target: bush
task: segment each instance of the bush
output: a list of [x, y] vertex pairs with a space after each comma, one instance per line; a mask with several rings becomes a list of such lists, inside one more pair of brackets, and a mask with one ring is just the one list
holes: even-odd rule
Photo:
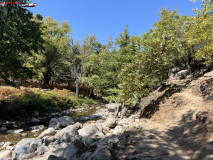
[[14, 94], [8, 99], [4, 99], [0, 100], [0, 108], [1, 110], [0, 115], [0, 119], [5, 120], [18, 120], [21, 118], [27, 117], [33, 114], [34, 111], [38, 111], [40, 114], [52, 112], [57, 112], [72, 108], [76, 108], [81, 106], [84, 104], [91, 104], [96, 103], [92, 100], [87, 98], [80, 98], [78, 99], [73, 96], [70, 96], [72, 92], [68, 91], [61, 93], [63, 92], [57, 91], [48, 91], [42, 92], [37, 90], [25, 89], [25, 90], [21, 92], [17, 92]]

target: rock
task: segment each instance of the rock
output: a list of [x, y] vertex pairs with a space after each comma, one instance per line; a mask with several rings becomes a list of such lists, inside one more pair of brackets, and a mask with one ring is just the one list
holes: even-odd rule
[[127, 118], [123, 118], [125, 119], [122, 119], [117, 123], [122, 126], [127, 125], [129, 124], [130, 120]]
[[37, 125], [29, 128], [32, 130], [41, 130], [45, 128], [43, 125]]
[[171, 74], [169, 79], [172, 80], [180, 80], [184, 78], [190, 73], [189, 70], [182, 70], [180, 71], [175, 74]]
[[18, 129], [14, 130], [9, 130], [5, 133], [9, 133], [14, 134], [20, 133], [24, 131], [23, 129]]
[[5, 148], [8, 150], [13, 150], [15, 148], [13, 146], [9, 146]]
[[80, 155], [86, 150], [86, 146], [81, 142], [83, 141], [76, 141], [68, 145], [65, 149], [64, 154], [64, 158], [68, 160], [74, 159], [78, 159], [78, 155]]
[[114, 130], [113, 129], [113, 134], [117, 134], [116, 135], [122, 132], [124, 129], [122, 126], [116, 126]]
[[209, 108], [208, 111], [212, 112], [213, 110], [213, 106]]
[[33, 116], [30, 122], [31, 123], [35, 123], [36, 124], [40, 122], [41, 121], [36, 118], [34, 117]]
[[59, 122], [59, 120], [55, 118], [52, 118], [49, 122], [49, 126], [47, 127], [52, 128], [50, 127], [57, 129], [60, 127]]
[[113, 128], [116, 126], [116, 119], [112, 117], [111, 117], [107, 118], [107, 119], [104, 123], [103, 125], [104, 127]]
[[100, 125], [94, 124], [89, 124], [85, 126], [81, 129], [79, 130], [78, 131], [80, 136], [85, 137], [92, 137], [99, 136], [103, 136], [102, 127], [101, 129]]
[[29, 134], [25, 133], [22, 133], [21, 136], [23, 137], [25, 137]]
[[1, 142], [0, 145], [1, 148], [4, 144], [4, 142]]
[[48, 160], [65, 160], [62, 158], [58, 157], [54, 155], [50, 155], [48, 158]]
[[43, 136], [44, 142], [47, 146], [48, 145], [53, 142], [55, 141], [55, 140], [54, 136], [45, 136], [44, 138]]
[[112, 103], [110, 104], [106, 104], [106, 109], [107, 107], [110, 112], [115, 112], [121, 104], [116, 103]]
[[4, 143], [4, 144], [1, 148], [3, 151], [5, 149], [12, 144], [11, 142], [8, 142]]
[[49, 151], [49, 148], [46, 146], [41, 146], [39, 147], [38, 147], [36, 152], [40, 155], [43, 155], [44, 153]]
[[213, 124], [210, 124], [206, 126], [209, 133], [210, 131], [212, 134], [213, 130]]
[[99, 146], [96, 150], [91, 156], [90, 159], [93, 160], [113, 160], [113, 158], [111, 152], [111, 148], [109, 146], [103, 145], [105, 146]]
[[34, 116], [38, 117], [39, 116], [39, 112], [38, 111], [34, 111]]
[[4, 132], [8, 129], [4, 126], [0, 128], [0, 132]]
[[41, 147], [43, 143], [43, 139], [41, 138], [36, 138], [32, 143], [31, 141], [30, 145], [33, 150], [36, 150], [40, 145]]
[[10, 150], [6, 150], [0, 153], [0, 159], [3, 160], [8, 158], [12, 156], [12, 151]]
[[53, 128], [49, 128], [47, 129], [40, 134], [39, 137], [42, 137], [50, 135], [55, 135], [57, 133], [55, 129]]
[[62, 116], [64, 117], [61, 117], [57, 120], [59, 120], [60, 127], [65, 127], [71, 125], [75, 124], [74, 123], [73, 119], [71, 117], [67, 116]]
[[204, 73], [204, 77], [213, 77], [213, 71], [212, 71], [210, 72], [209, 72], [205, 74]]
[[113, 135], [108, 136], [102, 139], [97, 143], [100, 145], [106, 145], [112, 147], [117, 143], [119, 142], [119, 140], [117, 136], [113, 134]]
[[17, 144], [14, 151], [15, 155], [15, 158], [20, 159], [24, 158], [23, 155], [29, 154], [35, 151], [30, 145], [30, 143], [34, 142], [35, 140], [35, 138], [25, 138], [27, 139], [23, 139], [17, 143]]
[[77, 124], [68, 126], [60, 131], [55, 135], [55, 138], [59, 140], [61, 142], [70, 142], [72, 138], [73, 137], [80, 135], [78, 133], [78, 131], [79, 127], [82, 126], [80, 123], [75, 123]]

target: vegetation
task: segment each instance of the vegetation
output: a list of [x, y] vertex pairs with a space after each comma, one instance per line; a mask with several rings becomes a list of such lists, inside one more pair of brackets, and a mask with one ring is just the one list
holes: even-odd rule
[[42, 114], [52, 112], [57, 112], [72, 108], [80, 107], [84, 104], [94, 104], [95, 102], [96, 101], [86, 98], [78, 98], [78, 99], [74, 97], [74, 93], [67, 90], [61, 90], [43, 91], [37, 88], [31, 89], [23, 89], [25, 88], [20, 89], [16, 89], [12, 87], [1, 87], [0, 89], [1, 93], [1, 97], [2, 97], [0, 101], [1, 110], [0, 115], [1, 119], [10, 120], [19, 120], [20, 118], [27, 117], [32, 115], [34, 111], [37, 111]]
[[[44, 85], [48, 86], [51, 82], [64, 83], [68, 85], [76, 84], [76, 97], [79, 98], [79, 85], [87, 85], [89, 97], [99, 96], [109, 101], [118, 102], [124, 105], [129, 106], [136, 104], [140, 98], [146, 96], [163, 80], [167, 78], [170, 71], [174, 66], [179, 66], [188, 69], [192, 71], [200, 67], [211, 67], [213, 64], [213, 5], [211, 0], [204, 0], [200, 10], [194, 10], [195, 15], [192, 17], [179, 15], [178, 10], [170, 11], [165, 8], [159, 13], [161, 19], [153, 25], [149, 31], [141, 36], [130, 36], [128, 25], [114, 42], [111, 37], [105, 44], [101, 44], [97, 39], [94, 34], [87, 36], [81, 45], [78, 41], [74, 42], [71, 36], [72, 31], [69, 24], [65, 21], [60, 24], [51, 17], [47, 17], [43, 20], [42, 16], [37, 14], [33, 16], [29, 11], [19, 6], [14, 7], [13, 5], [0, 8], [0, 53], [0, 78], [4, 79], [6, 83], [10, 83], [15, 80], [30, 79], [43, 81]], [[17, 113], [26, 115], [34, 110], [55, 111], [71, 107], [83, 102], [72, 97], [61, 97], [50, 92], [35, 92], [28, 91], [14, 95], [16, 98], [0, 101], [1, 107], [8, 108], [12, 111], [19, 107], [21, 110], [16, 109]], [[22, 109], [26, 109], [26, 113], [22, 113]], [[15, 113], [14, 117], [18, 117], [14, 111], [9, 114]], [[2, 116], [7, 114], [2, 111]], [[14, 25], [10, 25], [12, 21]]]

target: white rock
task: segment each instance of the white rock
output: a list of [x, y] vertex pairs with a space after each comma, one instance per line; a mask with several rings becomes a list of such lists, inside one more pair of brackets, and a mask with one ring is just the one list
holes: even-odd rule
[[24, 131], [23, 129], [17, 129], [15, 130], [8, 130], [7, 133], [15, 134], [20, 133]]
[[3, 160], [8, 158], [12, 156], [12, 151], [10, 150], [6, 150], [0, 153], [0, 159]]
[[40, 137], [42, 137], [50, 135], [54, 135], [58, 132], [53, 128], [48, 128], [48, 129], [42, 132], [39, 136]]

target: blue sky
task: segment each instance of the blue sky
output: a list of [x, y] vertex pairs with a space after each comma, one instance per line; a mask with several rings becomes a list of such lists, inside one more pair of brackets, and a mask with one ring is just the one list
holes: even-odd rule
[[196, 4], [188, 0], [59, 0], [30, 0], [34, 3], [38, 3], [38, 7], [28, 9], [34, 13], [34, 14], [38, 13], [45, 17], [46, 16], [50, 16], [57, 20], [60, 24], [63, 20], [67, 20], [70, 25], [73, 32], [72, 36], [75, 40], [79, 39], [81, 43], [87, 34], [88, 35], [94, 33], [100, 42], [104, 44], [111, 35], [114, 39], [118, 37], [120, 32], [122, 32], [126, 25], [128, 24], [130, 33], [132, 35], [140, 35], [148, 31], [151, 27], [153, 23], [157, 22], [160, 18], [158, 14], [165, 5], [169, 10], [178, 9], [181, 15], [187, 15], [192, 16], [193, 14], [192, 8], [200, 8], [201, 4], [201, 0], [197, 0]]

